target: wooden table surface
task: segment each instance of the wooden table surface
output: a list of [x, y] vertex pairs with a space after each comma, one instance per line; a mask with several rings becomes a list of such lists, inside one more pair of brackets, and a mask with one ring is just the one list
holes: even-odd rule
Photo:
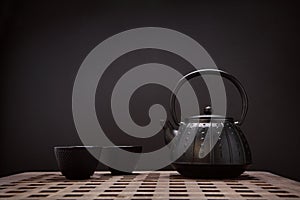
[[133, 199], [137, 200], [156, 199], [171, 199], [175, 200], [204, 199], [217, 199], [221, 200], [230, 199], [300, 199], [300, 183], [267, 172], [253, 171], [246, 172], [237, 179], [211, 180], [207, 179], [188, 179], [181, 176], [176, 171], [155, 171], [145, 172], [137, 172], [132, 175], [116, 176], [111, 176], [109, 172], [96, 172], [89, 180], [73, 181], [67, 180], [58, 172], [28, 172], [0, 178], [0, 199], [28, 199], [26, 200], [41, 199], [69, 200], [78, 199]]

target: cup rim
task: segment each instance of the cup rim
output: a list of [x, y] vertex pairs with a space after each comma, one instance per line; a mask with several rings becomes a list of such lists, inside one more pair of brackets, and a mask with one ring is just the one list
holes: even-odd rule
[[81, 149], [96, 148], [102, 148], [99, 146], [55, 146], [54, 149]]
[[106, 146], [100, 147], [104, 149], [107, 148], [142, 148], [142, 146], [140, 145], [119, 145], [121, 146], [116, 145], [114, 146]]

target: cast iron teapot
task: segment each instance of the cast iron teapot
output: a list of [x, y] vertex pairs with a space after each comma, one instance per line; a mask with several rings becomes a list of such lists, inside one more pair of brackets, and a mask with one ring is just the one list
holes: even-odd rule
[[[170, 109], [173, 122], [167, 120], [164, 126], [165, 138], [166, 144], [175, 139], [174, 144], [171, 148], [173, 157], [179, 152], [179, 158], [172, 163], [172, 167], [176, 169], [183, 176], [195, 178], [230, 178], [237, 177], [244, 172], [247, 167], [252, 161], [250, 149], [247, 141], [239, 126], [244, 122], [248, 107], [248, 99], [245, 90], [240, 82], [233, 76], [224, 71], [213, 69], [203, 69], [189, 73], [179, 80], [170, 98]], [[185, 82], [197, 76], [203, 75], [219, 75], [229, 80], [237, 87], [242, 99], [242, 113], [241, 118], [238, 122], [229, 117], [218, 115], [212, 115], [212, 109], [209, 105], [203, 109], [203, 114], [186, 118], [183, 123], [178, 120], [175, 110], [175, 101], [177, 92]], [[183, 155], [181, 149], [185, 149]]]

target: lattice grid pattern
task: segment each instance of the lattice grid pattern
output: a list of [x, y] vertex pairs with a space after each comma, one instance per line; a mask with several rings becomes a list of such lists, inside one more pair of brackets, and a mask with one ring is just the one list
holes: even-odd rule
[[193, 179], [187, 179], [172, 171], [162, 171], [158, 172], [139, 172], [133, 175], [117, 176], [112, 176], [106, 172], [96, 172], [90, 180], [74, 181], [67, 180], [57, 172], [50, 172], [24, 173], [12, 176], [6, 177], [0, 179], [0, 199], [24, 199], [28, 200], [41, 199], [67, 200], [80, 199], [130, 199], [134, 200], [167, 199], [175, 200], [210, 199], [210, 200], [241, 199], [300, 199], [300, 183], [265, 172], [250, 172], [244, 173], [239, 179], [225, 180]]

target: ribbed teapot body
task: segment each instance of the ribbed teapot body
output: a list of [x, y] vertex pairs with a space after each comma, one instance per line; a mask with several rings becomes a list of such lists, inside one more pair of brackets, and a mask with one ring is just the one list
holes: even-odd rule
[[[221, 171], [224, 170], [227, 175], [226, 168], [229, 168], [229, 174], [232, 169], [237, 175], [241, 174], [252, 161], [250, 148], [245, 136], [237, 124], [236, 126], [232, 121], [227, 119], [221, 120], [199, 120], [202, 122], [195, 122], [195, 118], [183, 124], [179, 128], [177, 136], [175, 138], [175, 144], [172, 151], [173, 153], [173, 158], [182, 154], [173, 164], [173, 167], [182, 174], [189, 176], [186, 173], [192, 172], [194, 170], [186, 170], [190, 167], [196, 168], [199, 174], [204, 177], [207, 176], [209, 177], [216, 173], [219, 177], [226, 176], [226, 174], [217, 174], [220, 170], [215, 168], [221, 168]], [[201, 172], [201, 166], [208, 169]], [[195, 177], [195, 173], [191, 175], [191, 176]]]
[[178, 156], [182, 149], [186, 149], [182, 155], [177, 159], [175, 163], [183, 163], [190, 164], [188, 163], [199, 164], [216, 164], [220, 165], [222, 164], [226, 165], [230, 164], [235, 165], [243, 165], [251, 163], [251, 152], [247, 141], [245, 136], [239, 127], [233, 123], [228, 120], [224, 120], [224, 122], [219, 122], [214, 120], [209, 122], [202, 122], [200, 123], [190, 122], [184, 125], [180, 126], [176, 140], [176, 145], [174, 145], [174, 151], [173, 149], [174, 156]]

